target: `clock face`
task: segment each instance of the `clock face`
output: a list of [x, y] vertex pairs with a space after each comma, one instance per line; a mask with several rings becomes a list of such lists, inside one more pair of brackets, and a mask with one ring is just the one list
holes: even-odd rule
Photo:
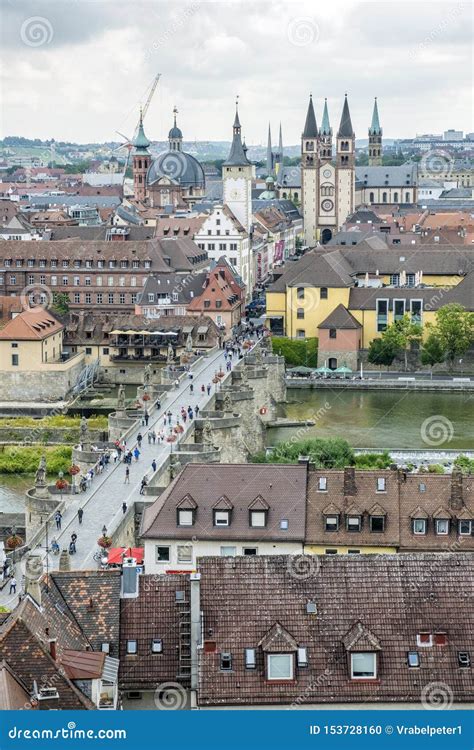
[[328, 212], [333, 210], [334, 204], [332, 200], [328, 199], [324, 200], [323, 199], [321, 206], [323, 211], [327, 211]]
[[330, 178], [332, 174], [332, 171], [329, 169], [325, 169], [323, 172], [323, 176], [326, 178]]

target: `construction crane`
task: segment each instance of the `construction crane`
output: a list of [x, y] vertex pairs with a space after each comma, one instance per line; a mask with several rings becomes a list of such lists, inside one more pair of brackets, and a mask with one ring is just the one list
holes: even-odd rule
[[144, 119], [153, 97], [160, 78], [162, 73], [158, 73], [155, 77], [151, 85], [150, 91], [146, 100], [145, 104], [142, 109], [142, 118]]

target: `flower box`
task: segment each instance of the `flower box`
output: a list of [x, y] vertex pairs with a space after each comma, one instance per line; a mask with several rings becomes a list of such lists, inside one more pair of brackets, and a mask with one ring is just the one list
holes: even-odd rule
[[7, 548], [7, 549], [12, 550], [16, 549], [24, 544], [23, 539], [18, 535], [11, 535], [6, 539], [5, 544]]
[[98, 546], [99, 546], [104, 549], [107, 549], [111, 547], [112, 543], [112, 538], [108, 536], [101, 536], [97, 541]]

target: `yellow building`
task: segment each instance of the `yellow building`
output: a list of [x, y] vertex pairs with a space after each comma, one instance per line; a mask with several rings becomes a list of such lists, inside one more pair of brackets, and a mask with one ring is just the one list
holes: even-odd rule
[[[464, 246], [444, 248], [425, 246], [374, 249], [364, 242], [356, 246], [339, 246], [315, 248], [296, 262], [292, 262], [268, 290], [266, 295], [267, 325], [272, 333], [298, 339], [319, 337], [319, 328], [338, 307], [342, 306], [361, 327], [360, 345], [363, 350], [392, 323], [408, 313], [413, 320], [424, 326], [435, 321], [436, 310], [450, 302], [457, 302], [474, 311], [473, 273], [474, 248]], [[337, 339], [337, 329], [329, 333]]]
[[0, 330], [0, 400], [9, 401], [32, 401], [41, 400], [56, 401], [62, 399], [76, 382], [78, 376], [84, 365], [84, 354], [80, 353], [71, 358], [63, 353], [63, 335], [64, 327], [49, 311], [39, 307], [24, 310], [6, 322], [2, 320], [3, 326]]

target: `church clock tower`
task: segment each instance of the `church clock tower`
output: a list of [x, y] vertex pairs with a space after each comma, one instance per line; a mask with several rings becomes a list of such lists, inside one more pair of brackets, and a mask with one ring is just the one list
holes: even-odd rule
[[337, 131], [336, 148], [337, 197], [337, 228], [339, 229], [346, 220], [348, 216], [354, 212], [355, 198], [355, 134], [353, 130], [347, 97], [346, 93], [338, 133]]
[[241, 128], [238, 111], [238, 103], [236, 103], [236, 110], [233, 128], [233, 138], [229, 156], [223, 164], [223, 194], [224, 202], [230, 209], [249, 234], [252, 222], [252, 189], [253, 167], [246, 154], [246, 149], [242, 143]]

